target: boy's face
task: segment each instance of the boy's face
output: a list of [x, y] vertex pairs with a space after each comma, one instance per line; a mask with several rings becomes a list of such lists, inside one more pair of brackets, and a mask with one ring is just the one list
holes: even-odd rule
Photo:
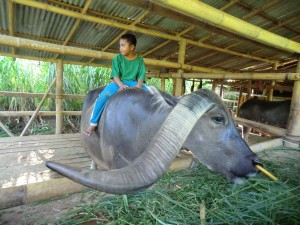
[[120, 53], [125, 56], [126, 56], [133, 52], [134, 50], [135, 45], [134, 47], [134, 45], [130, 45], [126, 39], [120, 39]]

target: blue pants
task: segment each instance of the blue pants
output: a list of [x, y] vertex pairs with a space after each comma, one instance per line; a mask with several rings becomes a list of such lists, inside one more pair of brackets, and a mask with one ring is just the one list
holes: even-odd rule
[[[116, 93], [119, 89], [119, 86], [114, 82], [110, 82], [99, 95], [100, 96], [96, 99], [94, 107], [90, 120], [90, 125], [93, 126], [97, 126], [102, 112], [106, 104], [110, 97]], [[123, 84], [128, 86], [129, 87], [134, 87], [136, 86], [138, 82], [136, 81], [122, 81]], [[149, 90], [146, 85], [142, 84], [142, 89], [149, 92]]]

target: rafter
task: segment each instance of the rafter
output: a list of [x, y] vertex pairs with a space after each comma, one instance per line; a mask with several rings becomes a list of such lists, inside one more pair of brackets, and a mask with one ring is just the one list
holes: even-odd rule
[[[264, 18], [270, 21], [274, 24], [280, 24], [280, 21], [277, 19], [265, 13], [260, 10], [258, 10], [258, 12], [254, 15], [259, 15]], [[252, 7], [247, 4], [243, 2], [239, 1], [238, 4], [239, 4], [243, 7], [249, 10], [250, 12], [251, 10], [250, 14], [251, 14], [253, 9], [252, 8]], [[285, 24], [281, 24], [280, 26], [285, 27], [285, 28], [290, 30], [296, 33], [299, 33], [299, 30], [296, 30], [296, 29]], [[268, 2], [267, 5], [269, 4]]]
[[[255, 10], [249, 10], [251, 11], [242, 18], [245, 19], [252, 17], [263, 10], [265, 10], [274, 6], [280, 2], [280, 0], [275, 0], [265, 4], [259, 8]], [[267, 30], [269, 30], [270, 31], [276, 28], [284, 25], [294, 20], [299, 17], [300, 17], [300, 15], [295, 17], [290, 18], [287, 22], [283, 23], [279, 23]], [[237, 3], [241, 3], [237, 0], [234, 0], [227, 3], [222, 7], [219, 9], [223, 11], [235, 4]], [[226, 47], [226, 49], [229, 49], [235, 46], [237, 46], [243, 43], [244, 43], [244, 41], [240, 41], [238, 42], [237, 42], [232, 45]], [[209, 38], [211, 38], [217, 34], [213, 35], [208, 35], [202, 38], [201, 40], [203, 41]], [[257, 55], [255, 54], [261, 51], [255, 51], [250, 53], [252, 54], [250, 55]], [[189, 63], [193, 63], [201, 60], [194, 60], [189, 62]], [[210, 56], [213, 56], [218, 54], [218, 52], [216, 52], [211, 55], [210, 53]], [[237, 57], [233, 57], [231, 58], [235, 58]]]
[[[81, 21], [82, 20], [78, 18], [75, 22], [70, 31], [68, 34], [68, 35], [63, 43], [63, 45], [66, 45], [70, 40], [78, 28]], [[87, 0], [87, 1], [84, 7], [81, 11], [83, 12], [80, 12], [84, 15], [87, 11], [93, 0]], [[59, 55], [58, 54], [55, 57], [56, 59]]]
[[[158, 32], [154, 30], [150, 30], [142, 28], [136, 26], [128, 25], [109, 20], [101, 18], [88, 15], [82, 16], [81, 13], [76, 12], [65, 9], [55, 6], [46, 4], [39, 2], [27, 0], [10, 0], [16, 3], [25, 5], [45, 10], [57, 13], [75, 18], [80, 18], [87, 21], [106, 25], [126, 30], [131, 30], [153, 36], [176, 41], [180, 41], [182, 38], [167, 34], [167, 33]], [[205, 48], [213, 49], [214, 50], [244, 57], [272, 63], [272, 60], [271, 60], [237, 52], [225, 49], [211, 45], [205, 44], [198, 41], [187, 40], [188, 44], [189, 44]]]
[[[169, 40], [167, 41], [166, 41], [153, 48], [145, 53], [142, 54], [142, 56], [146, 56], [159, 49], [168, 44], [172, 42], [173, 41]], [[193, 24], [192, 26], [190, 26], [185, 29], [177, 34], [175, 35], [179, 37], [188, 32], [194, 28]]]

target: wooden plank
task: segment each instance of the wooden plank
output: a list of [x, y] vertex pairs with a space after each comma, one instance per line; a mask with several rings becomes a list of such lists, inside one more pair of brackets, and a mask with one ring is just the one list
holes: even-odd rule
[[3, 154], [15, 152], [17, 150], [20, 152], [32, 151], [39, 150], [55, 149], [66, 148], [75, 147], [79, 147], [83, 148], [83, 147], [82, 143], [74, 141], [66, 145], [66, 143], [62, 142], [57, 142], [55, 146], [51, 146], [51, 142], [45, 143], [37, 143], [35, 144], [31, 143], [27, 143], [11, 144], [3, 145], [3, 148], [0, 148], [0, 154]]
[[50, 160], [59, 162], [76, 167], [81, 169], [88, 170], [91, 163], [91, 159], [85, 152], [82, 145], [81, 135], [79, 133], [75, 134], [53, 135], [44, 135], [30, 136], [6, 138], [0, 139], [1, 142], [0, 147], [0, 178], [1, 176], [0, 185], [2, 187], [9, 187], [30, 184], [40, 182], [44, 182], [53, 179], [61, 178], [62, 176], [52, 171], [45, 166], [45, 161]]
[[2, 143], [13, 142], [23, 141], [40, 140], [58, 140], [72, 138], [81, 138], [81, 134], [80, 133], [76, 133], [74, 134], [70, 134], [52, 135], [34, 135], [30, 136], [16, 137], [6, 137], [0, 138], [0, 142]]

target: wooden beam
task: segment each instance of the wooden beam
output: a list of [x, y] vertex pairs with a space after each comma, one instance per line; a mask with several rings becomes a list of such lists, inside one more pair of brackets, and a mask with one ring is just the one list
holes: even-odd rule
[[[23, 48], [27, 49], [44, 51], [49, 52], [69, 55], [73, 55], [82, 57], [86, 57], [102, 59], [112, 60], [116, 54], [92, 50], [73, 47], [65, 46], [37, 41], [7, 36], [8, 35], [0, 35], [0, 45], [15, 47]], [[208, 69], [204, 67], [195, 66], [160, 60], [156, 60], [150, 59], [145, 58], [144, 60], [146, 65], [150, 65], [154, 66], [171, 68], [178, 69], [183, 69], [189, 71], [201, 72], [214, 73], [221, 73], [226, 71], [214, 69]]]
[[[291, 104], [291, 109], [288, 122], [287, 133], [286, 139], [290, 140], [290, 141], [298, 143], [299, 146], [300, 144], [300, 80], [298, 80], [294, 82], [293, 92]], [[300, 57], [299, 55], [298, 62], [296, 72], [299, 73], [300, 73]]]
[[221, 11], [200, 1], [186, 0], [174, 0], [170, 1], [160, 0], [152, 0], [162, 6], [174, 11], [178, 12], [182, 14], [188, 15], [201, 21], [204, 21], [212, 25], [217, 27], [248, 38], [264, 44], [270, 46], [289, 52], [296, 53], [300, 53], [300, 43], [296, 42], [275, 34], [242, 20], [231, 15]]
[[[29, 0], [10, 0], [13, 2], [24, 5], [45, 10], [63, 15], [91, 22], [105, 25], [114, 27], [125, 30], [133, 31], [153, 36], [170, 40], [176, 41], [180, 41], [182, 38], [162, 32], [146, 29], [132, 25], [129, 25], [110, 20], [92, 16], [88, 15], [82, 15], [81, 13], [72, 11], [51, 5], [40, 2]], [[267, 59], [258, 57], [229, 50], [215, 46], [198, 42], [200, 41], [187, 40], [188, 44], [223, 52], [257, 60], [272, 63], [275, 61]]]
[[[13, 97], [30, 98], [41, 98], [45, 95], [44, 94], [40, 93], [32, 93], [18, 92], [14, 92], [0, 91], [0, 96], [5, 97]], [[82, 99], [82, 101], [85, 97], [85, 95], [78, 95], [64, 94], [60, 97], [62, 97], [62, 99]], [[48, 93], [47, 98], [56, 98], [56, 95], [54, 94], [49, 94]]]
[[[31, 116], [36, 112], [34, 111], [0, 111], [0, 116], [3, 117], [14, 117], [27, 116]], [[80, 111], [63, 111], [62, 114], [66, 116], [79, 116], [83, 113]], [[54, 111], [39, 111], [37, 114], [37, 115], [42, 116], [56, 116], [56, 112]]]
[[148, 78], [174, 78], [195, 79], [215, 79], [215, 80], [219, 79], [224, 80], [228, 79], [237, 80], [280, 80], [278, 81], [291, 80], [296, 81], [300, 80], [300, 72], [298, 73], [212, 73], [159, 73], [148, 73], [146, 74]]
[[[250, 79], [248, 82], [248, 83], [237, 82], [219, 81], [216, 80], [215, 83], [217, 84], [221, 84], [234, 87], [241, 87], [246, 88], [244, 87], [251, 89], [256, 88], [257, 86], [256, 84], [252, 84]], [[292, 92], [293, 88], [292, 86], [288, 86], [276, 85], [272, 88], [274, 88], [274, 90], [284, 91], [288, 92]], [[265, 85], [264, 87], [268, 89], [271, 88], [271, 85]], [[211, 83], [213, 82], [209, 82], [207, 83]], [[251, 87], [250, 85], [249, 83], [251, 83]], [[0, 91], [0, 95], [1, 97], [1, 93]]]
[[267, 133], [276, 136], [280, 137], [284, 137], [286, 134], [287, 130], [282, 128], [277, 128], [279, 127], [272, 126], [265, 124], [264, 124], [249, 120], [237, 117], [235, 117], [233, 118], [236, 123], [246, 126], [251, 127], [255, 129], [264, 133]]
[[[30, 60], [42, 61], [46, 62], [50, 62], [57, 63], [58, 61], [58, 59], [52, 58], [45, 58], [30, 56], [21, 55], [17, 54], [13, 54], [5, 52], [0, 52], [0, 55], [3, 56], [11, 57], [16, 58], [20, 58]], [[85, 62], [71, 61], [67, 60], [63, 60], [63, 63], [66, 64], [78, 65], [85, 66], [102, 67], [107, 68], [111, 68], [111, 64], [103, 64], [95, 63]]]

